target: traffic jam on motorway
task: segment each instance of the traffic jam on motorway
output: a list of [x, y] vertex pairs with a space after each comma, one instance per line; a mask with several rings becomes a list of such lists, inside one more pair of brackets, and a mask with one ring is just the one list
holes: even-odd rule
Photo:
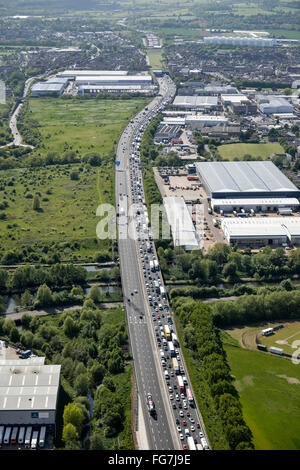
[[[174, 96], [176, 89], [174, 83], [167, 75], [160, 83], [162, 95], [148, 113], [142, 111], [141, 118], [134, 118], [128, 128], [138, 121], [139, 127], [133, 126], [132, 131], [129, 163], [130, 173], [131, 199], [136, 208], [134, 217], [136, 236], [144, 280], [144, 284], [151, 313], [153, 326], [164, 377], [173, 411], [176, 427], [183, 445], [183, 449], [195, 450], [210, 449], [204, 435], [204, 431], [198, 419], [193, 396], [186, 377], [180, 353], [180, 346], [175, 332], [166, 294], [161, 275], [153, 241], [143, 187], [142, 176], [142, 167], [140, 157], [140, 145], [143, 133], [149, 123], [169, 102]], [[146, 397], [150, 416], [156, 416], [155, 405], [150, 390]], [[130, 304], [138, 290], [134, 290], [126, 300]], [[118, 203], [119, 211], [118, 216], [123, 216], [123, 203]], [[144, 318], [144, 312], [139, 312], [140, 319]]]

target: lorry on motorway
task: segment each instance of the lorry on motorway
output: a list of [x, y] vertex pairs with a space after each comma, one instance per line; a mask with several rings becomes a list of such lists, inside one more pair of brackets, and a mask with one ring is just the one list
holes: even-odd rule
[[38, 440], [38, 431], [34, 431], [32, 435], [31, 444], [31, 449], [35, 449], [37, 448]]
[[190, 406], [194, 406], [194, 399], [190, 388], [187, 388], [186, 391], [187, 398]]
[[168, 342], [168, 346], [170, 353], [171, 357], [175, 357], [176, 356], [175, 351], [175, 349], [172, 341], [170, 341]]
[[175, 333], [172, 333], [172, 341], [174, 345], [175, 346], [179, 346], [179, 343], [177, 337]]
[[153, 399], [151, 394], [149, 392], [147, 395], [147, 400], [148, 408], [150, 415], [154, 415], [155, 413], [155, 407]]
[[166, 297], [166, 291], [164, 287], [162, 286], [160, 286], [160, 293], [163, 299], [167, 298]]
[[196, 450], [203, 450], [203, 448], [201, 444], [199, 443], [197, 443], [196, 446]]
[[196, 447], [194, 440], [195, 439], [191, 436], [189, 436], [187, 437], [187, 441], [188, 449], [191, 450], [197, 450]]
[[168, 325], [164, 325], [163, 329], [164, 331], [165, 336], [168, 342], [169, 341], [171, 340], [171, 334], [170, 329]]
[[157, 259], [154, 259], [154, 265], [155, 271], [159, 271], [159, 265]]
[[161, 292], [160, 291], [160, 288], [157, 280], [154, 281], [154, 286], [157, 293]]
[[155, 271], [154, 264], [155, 263], [151, 260], [149, 264], [150, 265], [150, 269], [153, 273]]
[[146, 245], [147, 252], [149, 253], [153, 250], [152, 249], [150, 242], [147, 242]]
[[186, 376], [181, 377], [183, 378], [183, 383], [186, 385], [188, 385], [188, 382]]
[[201, 444], [204, 450], [209, 450], [209, 447], [205, 438], [204, 437], [200, 439]]
[[173, 357], [172, 360], [172, 366], [174, 370], [176, 375], [179, 375], [180, 371], [177, 359], [175, 358], [177, 357]]
[[185, 387], [183, 381], [182, 376], [178, 375], [177, 377], [179, 390], [180, 390], [180, 393], [185, 393]]

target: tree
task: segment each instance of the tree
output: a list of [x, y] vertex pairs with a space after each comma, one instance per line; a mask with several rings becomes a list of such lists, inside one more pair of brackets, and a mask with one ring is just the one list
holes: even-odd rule
[[103, 450], [104, 448], [101, 435], [99, 432], [95, 431], [94, 431], [91, 436], [90, 439], [90, 445], [89, 449], [92, 450]]
[[52, 305], [53, 301], [52, 297], [52, 293], [49, 287], [45, 284], [44, 284], [40, 286], [37, 292], [36, 300], [39, 306], [44, 307], [48, 307]]
[[86, 373], [85, 373], [77, 376], [74, 383], [74, 387], [78, 396], [85, 396], [88, 394], [89, 386], [88, 381], [88, 377]]
[[239, 277], [237, 273], [237, 267], [235, 263], [234, 262], [230, 262], [226, 264], [225, 265], [222, 272], [224, 278], [231, 280], [229, 281], [235, 281], [240, 278]]
[[67, 423], [63, 428], [62, 438], [64, 442], [73, 441], [77, 440], [78, 436], [76, 429], [76, 427], [71, 423]]
[[81, 428], [84, 418], [83, 412], [82, 411], [79, 407], [72, 403], [70, 403], [64, 407], [63, 417], [64, 425], [71, 423], [77, 430]]
[[20, 339], [20, 335], [18, 329], [15, 327], [13, 327], [10, 331], [10, 339], [13, 343], [17, 343]]
[[33, 203], [33, 210], [38, 211], [40, 210], [40, 200], [38, 195], [37, 194], [34, 196]]
[[90, 368], [91, 380], [92, 384], [96, 387], [101, 384], [106, 372], [106, 371], [105, 367], [101, 364], [96, 363]]
[[[27, 290], [22, 294], [21, 299], [21, 305], [25, 307], [31, 307], [33, 303], [33, 295], [29, 292], [31, 291]], [[30, 316], [29, 317], [30, 319]]]
[[79, 180], [79, 173], [76, 171], [72, 171], [70, 175], [70, 179], [73, 180]]
[[100, 302], [101, 298], [101, 295], [98, 287], [96, 286], [92, 286], [88, 295], [89, 298], [95, 303], [96, 303]]
[[72, 338], [78, 334], [79, 330], [79, 328], [76, 322], [69, 316], [67, 316], [64, 322], [63, 326], [64, 334], [70, 338]]

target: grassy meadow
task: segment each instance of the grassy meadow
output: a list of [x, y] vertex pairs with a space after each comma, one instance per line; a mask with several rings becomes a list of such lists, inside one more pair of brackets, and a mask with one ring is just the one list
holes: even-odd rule
[[82, 155], [89, 152], [97, 152], [104, 156], [115, 150], [119, 139], [124, 128], [131, 118], [139, 112], [149, 101], [148, 99], [140, 98], [125, 100], [120, 99], [112, 100], [104, 100], [96, 99], [82, 100], [78, 99], [66, 100], [60, 98], [56, 99], [51, 98], [37, 99], [31, 98], [29, 104], [30, 117], [39, 122], [39, 130], [43, 138], [43, 146], [40, 152], [45, 153], [54, 151], [61, 152], [68, 150], [78, 151]]
[[299, 407], [300, 373], [299, 365], [295, 365], [288, 359], [273, 356], [257, 351], [253, 351], [241, 348], [236, 340], [231, 337], [228, 333], [222, 332], [223, 343], [234, 380], [234, 384], [239, 393], [244, 417], [254, 436], [253, 442], [257, 450], [300, 450], [300, 411]]
[[[42, 145], [34, 151], [38, 155], [45, 155], [49, 152], [56, 152], [60, 155], [67, 151], [75, 151], [78, 156], [83, 156], [88, 153], [100, 153], [102, 162], [100, 167], [94, 167], [84, 163], [56, 165], [26, 169], [5, 170], [0, 172], [0, 203], [5, 201], [7, 207], [0, 211], [0, 226], [0, 260], [5, 251], [29, 249], [41, 256], [47, 255], [46, 245], [51, 246], [51, 250], [59, 252], [62, 260], [93, 260], [95, 251], [110, 250], [111, 240], [99, 241], [96, 236], [96, 227], [100, 219], [96, 215], [97, 206], [102, 203], [114, 203], [114, 166], [115, 150], [120, 136], [128, 121], [150, 101], [146, 98], [106, 100], [51, 99], [30, 99], [29, 113], [31, 117], [39, 123], [39, 130], [42, 136]], [[33, 210], [33, 199], [38, 192], [41, 210]], [[74, 171], [78, 173], [78, 180], [72, 180], [70, 174]]]
[[257, 144], [249, 143], [238, 143], [222, 145], [217, 148], [222, 158], [228, 160], [232, 160], [236, 157], [241, 160], [245, 154], [249, 154], [254, 157], [261, 157], [264, 159], [268, 159], [272, 153], [285, 153], [284, 150], [279, 143], [276, 142], [272, 143], [261, 143]]

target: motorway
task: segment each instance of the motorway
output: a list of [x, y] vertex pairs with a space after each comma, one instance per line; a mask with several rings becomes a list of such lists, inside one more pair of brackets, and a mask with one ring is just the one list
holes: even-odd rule
[[[167, 299], [159, 290], [164, 288], [163, 281], [159, 268], [153, 270], [153, 261], [158, 262], [150, 226], [143, 188], [142, 173], [139, 151], [141, 138], [148, 124], [173, 98], [176, 92], [176, 87], [170, 78], [166, 75], [159, 79], [160, 94], [128, 124], [121, 137], [117, 147], [116, 166], [115, 191], [117, 214], [118, 242], [122, 284], [129, 336], [134, 364], [135, 378], [142, 408], [138, 413], [143, 413], [149, 450], [170, 450], [186, 448], [187, 435], [192, 435], [196, 443], [206, 436], [202, 420], [193, 404], [187, 400], [185, 394], [179, 394], [176, 372], [172, 369], [172, 364], [163, 331], [163, 326], [169, 324], [171, 331], [175, 332]], [[150, 415], [148, 408], [147, 396], [150, 392], [155, 406], [155, 415]], [[177, 350], [177, 358], [181, 365], [181, 374], [186, 376], [183, 359]], [[136, 204], [136, 210], [133, 215], [127, 210]]]

